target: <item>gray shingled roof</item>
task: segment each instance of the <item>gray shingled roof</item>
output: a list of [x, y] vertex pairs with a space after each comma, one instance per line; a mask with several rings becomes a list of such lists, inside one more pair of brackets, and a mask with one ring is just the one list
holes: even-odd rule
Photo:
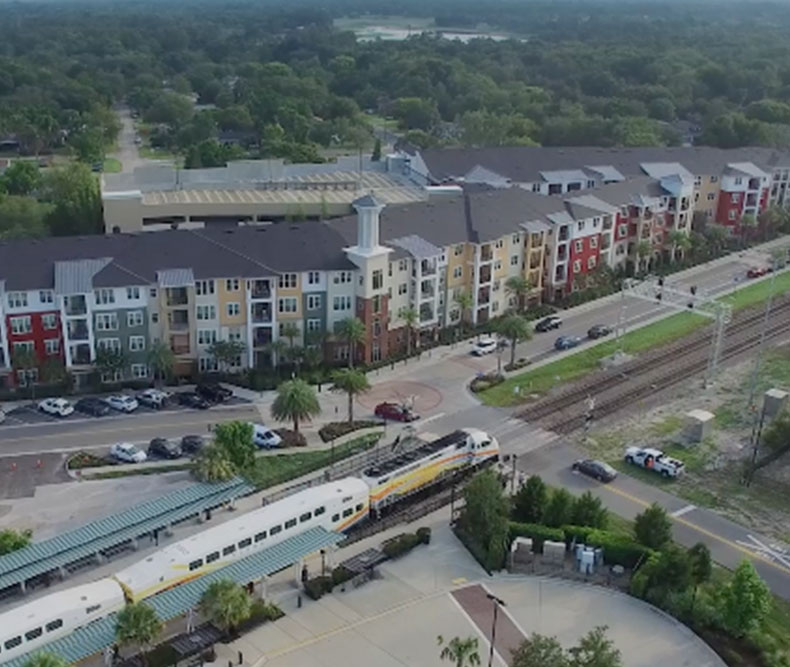
[[398, 239], [394, 239], [388, 242], [400, 247], [407, 251], [412, 256], [421, 259], [441, 255], [442, 249], [417, 235], [410, 235]]

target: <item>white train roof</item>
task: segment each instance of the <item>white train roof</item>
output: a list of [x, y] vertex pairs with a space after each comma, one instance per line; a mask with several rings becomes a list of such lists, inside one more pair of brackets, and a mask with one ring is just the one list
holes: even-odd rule
[[199, 532], [192, 536], [161, 549], [144, 559], [117, 573], [115, 579], [134, 590], [151, 576], [151, 570], [164, 571], [176, 563], [184, 564], [206, 556], [206, 554], [237, 542], [301, 514], [321, 506], [334, 499], [340, 500], [344, 497], [351, 496], [367, 495], [370, 487], [359, 478], [349, 477], [301, 491], [269, 505], [244, 514], [239, 517]]
[[62, 591], [53, 593], [14, 608], [0, 615], [0, 639], [6, 639], [28, 631], [58, 617], [59, 612], [67, 612], [100, 604], [107, 608], [107, 603], [123, 604], [124, 600], [122, 589], [114, 579], [105, 578], [91, 583], [73, 587]]

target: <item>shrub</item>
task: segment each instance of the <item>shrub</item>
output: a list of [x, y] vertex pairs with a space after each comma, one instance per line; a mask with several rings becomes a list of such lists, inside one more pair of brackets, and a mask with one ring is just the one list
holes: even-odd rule
[[303, 433], [294, 431], [286, 428], [275, 429], [275, 431], [282, 439], [281, 447], [287, 448], [288, 447], [303, 447], [307, 445], [306, 437]]
[[336, 586], [340, 585], [351, 579], [356, 575], [342, 565], [335, 568], [332, 572], [332, 577], [333, 585]]
[[487, 549], [483, 546], [459, 525], [457, 523], [454, 528], [454, 532], [456, 536], [467, 549], [484, 570], [490, 575], [495, 570], [501, 570], [504, 566], [504, 558], [499, 559], [497, 554], [493, 557], [488, 553]]
[[472, 392], [477, 393], [499, 384], [505, 380], [504, 376], [496, 373], [483, 374], [479, 375], [472, 380], [469, 386]]
[[651, 549], [625, 536], [601, 530], [592, 530], [587, 537], [586, 544], [595, 547], [600, 547], [604, 549], [604, 562], [609, 565], [621, 565], [630, 569], [634, 568], [643, 560], [653, 553]]
[[405, 533], [391, 539], [385, 543], [382, 549], [383, 553], [390, 559], [394, 559], [406, 554], [416, 546], [422, 542], [420, 538], [416, 534], [410, 533]]
[[417, 529], [416, 534], [417, 537], [422, 544], [429, 544], [431, 539], [431, 529], [428, 527], [422, 527]]
[[529, 365], [532, 362], [528, 359], [524, 358], [518, 358], [514, 364], [506, 364], [504, 367], [506, 371], [511, 372], [509, 371], [519, 370]]
[[370, 420], [356, 420], [350, 424], [348, 421], [338, 422], [331, 422], [322, 426], [319, 430], [319, 435], [324, 443], [336, 438], [341, 437], [347, 434], [360, 429], [381, 426], [381, 422]]
[[72, 470], [111, 465], [113, 462], [101, 457], [84, 451], [80, 451], [75, 454], [68, 460], [67, 467]]
[[323, 595], [332, 591], [333, 587], [333, 581], [332, 577], [326, 576], [319, 576], [308, 580], [307, 580], [304, 585], [305, 592], [311, 599], [316, 600], [320, 599]]
[[565, 537], [566, 544], [569, 545], [574, 542], [582, 544], [587, 544], [587, 542], [589, 535], [597, 530], [596, 528], [589, 526], [566, 525], [562, 527]]
[[283, 611], [274, 603], [269, 603], [259, 599], [254, 601], [253, 600], [250, 618], [251, 621], [273, 621], [277, 620], [285, 615]]
[[527, 523], [510, 522], [509, 527], [509, 542], [511, 542], [517, 537], [530, 537], [533, 541], [533, 550], [538, 553], [542, 552], [543, 544], [546, 541], [565, 542], [565, 535], [563, 530], [559, 528], [553, 528], [539, 524]]

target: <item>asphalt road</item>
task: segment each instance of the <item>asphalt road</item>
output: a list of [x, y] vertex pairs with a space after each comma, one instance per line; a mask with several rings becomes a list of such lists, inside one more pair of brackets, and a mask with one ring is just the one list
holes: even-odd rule
[[122, 107], [117, 110], [121, 124], [121, 130], [118, 137], [118, 149], [111, 155], [120, 161], [124, 172], [129, 172], [133, 171], [135, 167], [142, 166], [151, 162], [140, 156], [138, 147], [134, 142], [136, 135], [133, 119], [131, 117], [129, 107]]

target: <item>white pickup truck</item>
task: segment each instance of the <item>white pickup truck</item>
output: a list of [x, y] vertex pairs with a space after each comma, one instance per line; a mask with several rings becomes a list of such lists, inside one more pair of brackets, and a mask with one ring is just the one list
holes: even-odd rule
[[651, 448], [627, 447], [625, 454], [625, 462], [656, 472], [667, 478], [674, 478], [679, 476], [684, 473], [685, 465], [682, 461], [670, 457], [666, 455], [660, 450]]

